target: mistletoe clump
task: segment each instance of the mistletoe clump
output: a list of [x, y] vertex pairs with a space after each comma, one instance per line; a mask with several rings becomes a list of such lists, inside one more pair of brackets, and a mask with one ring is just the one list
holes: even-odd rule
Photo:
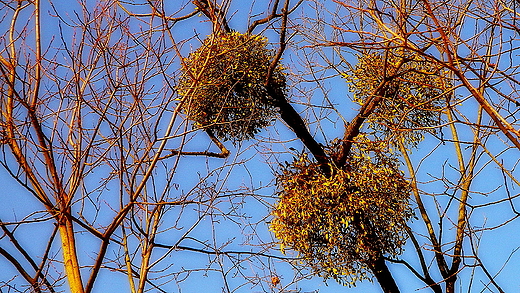
[[403, 49], [388, 49], [384, 53], [372, 52], [367, 52], [358, 56], [358, 62], [351, 72], [344, 75], [350, 85], [350, 90], [354, 93], [353, 100], [362, 106], [377, 95], [382, 98], [376, 109], [368, 118], [371, 128], [387, 137], [394, 137], [405, 138], [408, 144], [415, 145], [422, 140], [424, 131], [440, 125], [442, 108], [451, 91], [451, 85], [445, 71], [441, 66], [418, 55], [414, 52], [408, 52]]
[[285, 167], [277, 177], [280, 193], [280, 197], [272, 213], [274, 217], [271, 223], [271, 229], [279, 240], [282, 252], [287, 248], [297, 251], [306, 265], [312, 268], [314, 272], [326, 278], [333, 278], [339, 282], [348, 285], [354, 285], [357, 280], [369, 278], [369, 267], [382, 255], [394, 256], [400, 254], [406, 239], [406, 223], [413, 214], [409, 205], [410, 193], [410, 185], [401, 172], [395, 159], [377, 150], [370, 150], [358, 144], [350, 156], [348, 168], [340, 168], [330, 165], [331, 175], [325, 175], [320, 165], [311, 161], [304, 155], [297, 158]]
[[[273, 51], [267, 48], [267, 39], [260, 36], [234, 32], [227, 34], [215, 35], [207, 38], [199, 49], [189, 55], [185, 62], [179, 84], [178, 91], [181, 96], [189, 98], [182, 105], [184, 111], [189, 119], [195, 122], [195, 126], [211, 130], [216, 136], [225, 140], [231, 140], [238, 141], [251, 138], [271, 122], [275, 113], [275, 103], [266, 86], [266, 80], [270, 65], [273, 59]], [[284, 95], [286, 90], [286, 80], [280, 65], [273, 70], [269, 86], [271, 91], [279, 95]]]

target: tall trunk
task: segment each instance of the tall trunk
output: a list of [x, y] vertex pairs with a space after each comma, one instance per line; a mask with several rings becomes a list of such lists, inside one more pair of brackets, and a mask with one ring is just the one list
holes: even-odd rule
[[446, 293], [454, 293], [455, 291], [455, 283], [457, 279], [457, 273], [455, 273], [450, 276], [450, 277], [446, 279], [445, 284], [446, 282]]
[[69, 283], [69, 286], [72, 293], [84, 293], [83, 283], [81, 279], [80, 268], [76, 251], [76, 248], [74, 232], [72, 220], [68, 216], [63, 215], [59, 221], [59, 230], [60, 234], [63, 253], [63, 257], [65, 269], [66, 276]]
[[372, 243], [373, 248], [371, 249], [374, 255], [370, 257], [370, 260], [365, 260], [364, 262], [372, 272], [385, 293], [398, 293], [400, 292], [394, 279], [386, 264], [383, 254], [380, 248], [377, 248], [377, 236], [374, 232], [370, 221], [366, 217], [362, 211], [358, 210], [355, 214], [353, 223], [359, 231], [361, 235], [365, 234], [364, 241], [366, 243]]
[[384, 258], [381, 254], [369, 267], [373, 273], [381, 287], [385, 293], [400, 293], [399, 289], [385, 262]]

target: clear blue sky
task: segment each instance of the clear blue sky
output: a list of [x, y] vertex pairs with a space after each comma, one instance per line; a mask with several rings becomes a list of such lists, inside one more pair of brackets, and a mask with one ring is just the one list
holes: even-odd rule
[[[200, 218], [202, 206], [189, 206], [183, 210], [175, 206], [162, 221], [161, 230], [176, 227], [158, 236], [157, 242], [172, 245], [182, 236], [186, 236], [179, 245], [210, 250], [216, 247], [226, 251], [245, 251], [266, 253], [285, 258], [277, 249], [262, 250], [275, 240], [268, 230], [269, 208], [276, 200], [273, 182], [277, 163], [292, 160], [291, 147], [301, 152], [304, 148], [282, 122], [276, 121], [274, 125], [261, 132], [257, 139], [238, 145], [226, 143], [232, 154], [228, 159], [189, 157], [182, 157], [172, 181], [180, 187], [171, 189], [172, 198], [188, 193], [195, 187], [209, 197], [218, 190], [228, 194], [239, 192], [238, 196], [216, 201], [214, 215]], [[281, 285], [289, 292], [381, 292], [378, 284], [365, 281], [352, 288], [343, 287], [330, 280], [325, 284], [319, 276], [305, 279], [283, 260], [262, 258], [244, 261], [249, 255], [240, 255], [240, 263], [234, 253], [232, 258], [218, 257], [191, 251], [178, 251], [165, 255], [166, 250], [157, 249], [153, 259], [165, 258], [157, 268], [165, 268], [171, 265], [176, 271], [205, 268], [211, 262], [210, 271], [195, 271], [185, 280], [177, 285], [173, 282], [163, 287], [170, 292], [222, 292], [225, 285], [220, 270], [226, 272], [227, 286], [235, 292], [279, 292], [265, 282], [253, 288], [248, 284], [240, 288], [244, 280], [241, 276], [266, 280], [274, 273], [281, 278]], [[291, 95], [294, 105], [310, 123], [310, 130], [322, 144], [343, 134], [343, 122], [334, 110], [318, 107], [310, 109], [298, 103], [308, 103], [319, 106], [329, 106], [326, 96], [347, 121], [355, 116], [358, 106], [350, 101], [347, 84], [333, 69], [323, 70], [319, 66], [318, 77], [328, 77], [320, 85], [325, 87], [323, 91], [313, 82], [292, 83], [295, 87]], [[449, 201], [452, 188], [457, 182], [442, 181], [438, 178], [458, 178], [455, 169], [457, 165], [453, 144], [447, 142], [443, 144], [433, 137], [428, 137], [412, 155], [413, 164], [419, 165], [418, 178], [425, 193], [437, 194], [434, 201], [432, 195], [423, 197], [435, 225]], [[506, 292], [520, 292], [520, 281], [516, 276], [520, 268], [520, 254], [514, 252], [520, 247], [519, 224], [517, 220], [498, 229], [476, 233], [481, 260]], [[35, 219], [45, 214], [31, 214], [44, 208], [2, 169], [0, 169], [0, 202], [4, 206], [0, 211], [0, 221], [15, 222], [26, 218]], [[507, 197], [502, 175], [486, 154], [482, 154], [473, 189], [484, 194], [472, 193], [471, 205], [483, 204]], [[172, 33], [176, 40], [183, 40], [196, 34], [197, 38], [189, 40], [181, 49], [184, 56], [197, 47], [200, 42], [210, 32], [211, 26], [202, 15], [174, 27]], [[21, 226], [16, 232], [22, 245], [34, 256], [39, 256], [53, 227], [47, 221]], [[515, 216], [508, 201], [497, 205], [479, 207], [471, 211], [471, 226], [477, 228], [498, 225]], [[250, 10], [249, 1], [234, 1], [229, 10], [231, 28], [243, 32], [248, 24], [248, 16], [262, 12], [268, 0], [258, 0]], [[44, 27], [43, 33], [45, 46], [52, 52], [60, 45], [58, 23], [52, 8], [43, 3]], [[100, 277], [93, 292], [130, 292], [125, 275], [107, 270]], [[403, 292], [431, 292], [415, 277], [402, 265], [388, 264]], [[493, 287], [486, 291], [486, 278], [481, 271], [468, 268], [461, 275], [460, 292], [495, 292]], [[302, 65], [304, 54], [322, 67], [326, 63], [310, 48], [302, 48], [298, 51], [288, 50], [283, 61], [290, 72], [305, 71]], [[489, 149], [515, 174], [519, 151], [514, 149], [499, 153], [506, 148], [500, 139], [492, 138], [487, 142]], [[81, 260], [88, 265], [97, 251], [99, 242], [82, 234], [78, 235]], [[187, 151], [217, 150], [203, 133], [196, 133], [186, 146]], [[14, 292], [1, 287], [13, 277], [13, 266], [0, 256], [0, 292]], [[75, 19], [74, 10], [79, 11], [79, 5], [65, 1], [55, 1], [56, 8], [65, 20]], [[100, 201], [116, 205], [119, 187], [115, 181], [100, 193]], [[290, 17], [296, 22], [315, 15], [314, 8], [306, 2]], [[402, 258], [417, 267], [418, 262], [412, 245], [408, 243]], [[173, 166], [172, 160], [159, 170], [156, 185], [159, 193], [166, 183], [161, 176]], [[89, 176], [87, 181], [94, 184], [107, 175], [102, 167]], [[410, 226], [419, 234], [426, 234], [422, 220], [413, 220]], [[274, 44], [276, 33], [261, 25], [255, 33], [266, 34]], [[463, 110], [466, 115], [476, 112], [476, 103], [470, 100], [465, 102]], [[469, 127], [460, 126], [461, 140], [473, 138]], [[97, 219], [102, 223], [112, 215], [110, 209], [105, 207]], [[454, 228], [446, 224], [444, 232], [445, 239], [453, 238]], [[0, 241], [0, 247], [14, 251], [5, 235]], [[180, 8], [172, 1], [166, 8], [167, 13], [173, 13]], [[131, 29], [138, 31], [140, 25], [147, 27], [146, 22], [133, 21]], [[326, 8], [334, 12], [336, 5], [331, 1], [323, 1]], [[149, 12], [136, 6], [125, 6], [136, 13]], [[73, 39], [73, 31], [64, 27], [63, 36]], [[342, 56], [352, 62], [354, 56], [345, 49]], [[156, 85], [161, 87], [163, 75], [152, 80]], [[117, 246], [111, 246], [109, 256], [119, 252]], [[18, 278], [14, 282], [19, 290], [24, 282]], [[178, 70], [178, 60], [171, 64], [171, 71]], [[446, 139], [451, 139], [448, 127], [443, 130]], [[472, 276], [474, 281], [472, 290], [466, 289]], [[509, 181], [511, 196], [518, 193]], [[4, 19], [0, 25], [2, 33], [8, 24]], [[66, 56], [58, 52], [57, 60], [66, 60]], [[58, 240], [52, 250], [58, 257]], [[448, 212], [451, 219], [457, 219], [451, 208]], [[317, 124], [316, 115], [327, 118]], [[206, 178], [205, 185], [197, 186], [201, 178]], [[460, 91], [457, 96], [464, 98], [467, 93]], [[332, 49], [326, 49], [327, 56], [332, 56]], [[56, 262], [56, 271], [61, 271], [61, 265]], [[12, 165], [12, 158], [8, 156], [5, 160]], [[433, 277], [440, 281], [440, 276], [433, 272]], [[466, 157], [471, 152], [469, 148], [464, 150]], [[180, 273], [178, 280], [189, 275]], [[301, 36], [294, 36], [293, 41], [299, 41]], [[464, 249], [471, 249], [467, 241]], [[466, 265], [470, 266], [474, 263], [470, 260]], [[325, 20], [331, 21], [325, 13]], [[184, 11], [191, 9], [189, 4]]]

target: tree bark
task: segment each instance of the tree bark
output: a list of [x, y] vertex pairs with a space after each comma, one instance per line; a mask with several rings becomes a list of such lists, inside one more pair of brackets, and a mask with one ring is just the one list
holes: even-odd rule
[[59, 231], [61, 239], [62, 248], [65, 271], [71, 292], [74, 293], [84, 293], [84, 288], [82, 282], [79, 263], [78, 258], [76, 251], [76, 247], [75, 238], [72, 220], [69, 216], [65, 215], [60, 215], [61, 219], [58, 220]]
[[373, 273], [381, 287], [385, 293], [400, 293], [399, 289], [386, 264], [384, 257], [381, 254], [369, 267]]

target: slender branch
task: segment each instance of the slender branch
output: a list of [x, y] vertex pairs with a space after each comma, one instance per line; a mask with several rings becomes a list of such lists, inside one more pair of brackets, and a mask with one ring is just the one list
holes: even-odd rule
[[[428, 268], [421, 248], [412, 230], [407, 226], [407, 232], [414, 246], [419, 259], [422, 272], [424, 276], [421, 276], [408, 262], [402, 261], [396, 261], [404, 264], [408, 268], [420, 279], [429, 287], [436, 293], [442, 293], [442, 289], [440, 285], [432, 279]], [[390, 259], [389, 259], [391, 261], [395, 261]]]
[[284, 260], [297, 260], [301, 258], [285, 257], [267, 254], [259, 252], [241, 251], [234, 251], [232, 250], [228, 251], [208, 250], [190, 247], [178, 245], [174, 246], [172, 245], [168, 245], [157, 243], [153, 245], [158, 248], [163, 248], [173, 250], [185, 250], [189, 251], [198, 252], [210, 255], [230, 255], [234, 254], [241, 255], [246, 255], [259, 256], [277, 259]]
[[[281, 13], [277, 13], [280, 0], [275, 0], [270, 14], [264, 18], [255, 20], [248, 28], [247, 32], [248, 34], [252, 34], [254, 30], [255, 30], [257, 26], [267, 23], [274, 19], [281, 17], [285, 14]], [[290, 9], [289, 9], [287, 14], [291, 14], [295, 10], [304, 2], [304, 0], [300, 0]]]
[[399, 147], [405, 161], [411, 179], [412, 193], [414, 197], [423, 221], [426, 226], [427, 232], [428, 230], [429, 239], [432, 244], [434, 250], [436, 262], [441, 274], [445, 278], [448, 274], [448, 266], [444, 257], [442, 249], [437, 237], [430, 218], [420, 195], [419, 190], [417, 186], [417, 178], [410, 158], [407, 151], [402, 142], [399, 142]]
[[[359, 135], [361, 127], [370, 114], [375, 110], [382, 99], [382, 96], [376, 93], [375, 95], [369, 98], [367, 102], [363, 105], [356, 116], [349, 124], [345, 126], [345, 130], [341, 145], [337, 155], [336, 154], [335, 162], [337, 166], [343, 166], [346, 164], [348, 156], [350, 153], [352, 145], [356, 136]], [[383, 81], [379, 86], [377, 92], [382, 89], [385, 84]]]
[[25, 280], [31, 284], [32, 288], [38, 293], [42, 292], [37, 282], [37, 279], [31, 277], [29, 274], [13, 255], [12, 255], [0, 246], [0, 255], [4, 256], [16, 269]]
[[[14, 246], [23, 256], [35, 271], [36, 272], [34, 278], [31, 277], [30, 280], [26, 278], [26, 280], [30, 282], [31, 285], [41, 287], [37, 283], [38, 278], [42, 279], [43, 282], [50, 292], [55, 292], [52, 286], [46, 277], [42, 272], [43, 266], [45, 264], [45, 260], [42, 261], [42, 265], [40, 268], [33, 259], [28, 253], [21, 245], [15, 237], [13, 233], [0, 221], [0, 225], [5, 235], [7, 235], [9, 239]], [[52, 240], [54, 233], [55, 235], [56, 229], [51, 236], [50, 240]], [[22, 265], [13, 263], [17, 268]], [[37, 291], [40, 292], [40, 290], [38, 287]], [[23, 275], [25, 273], [19, 272]], [[50, 246], [51, 241], [48, 245]], [[8, 258], [11, 262], [13, 261]]]
[[230, 33], [231, 31], [226, 18], [225, 13], [226, 12], [216, 6], [216, 3], [213, 3], [212, 0], [192, 0], [193, 4], [213, 23], [213, 33], [217, 34], [221, 31], [226, 33]]
[[[388, 89], [388, 83], [397, 76], [392, 75], [387, 75], [387, 59], [385, 58], [384, 66], [381, 69], [383, 77], [381, 81], [364, 103], [356, 116], [349, 124], [345, 126], [345, 132], [338, 152], [334, 160], [337, 166], [343, 167], [347, 162], [348, 155], [350, 154], [351, 148], [355, 138], [360, 132], [361, 127], [367, 118], [376, 110], [380, 103], [385, 98], [391, 98], [392, 95], [396, 95], [397, 93]], [[400, 68], [405, 62], [404, 57], [395, 68]], [[387, 50], [384, 54], [388, 54]]]
[[248, 34], [251, 34], [255, 28], [259, 25], [266, 23], [274, 19], [283, 15], [284, 14], [278, 13], [277, 14], [278, 7], [280, 0], [275, 0], [273, 4], [272, 9], [270, 14], [264, 18], [255, 20], [249, 27], [247, 31]]
[[159, 160], [163, 160], [175, 156], [203, 156], [207, 157], [226, 158], [230, 156], [230, 152], [225, 146], [213, 133], [210, 129], [204, 129], [212, 141], [221, 151], [220, 153], [213, 152], [207, 151], [190, 151], [174, 150], [170, 150], [170, 153], [166, 155], [159, 158]]
[[406, 267], [419, 279], [424, 282], [429, 286], [426, 286], [430, 288], [436, 293], [443, 293], [442, 288], [439, 283], [434, 281], [428, 276], [423, 277], [420, 273], [413, 268], [409, 263], [403, 260], [398, 260], [387, 258], [385, 259], [389, 261], [390, 262], [395, 263], [402, 264]]
[[520, 131], [516, 130], [490, 103], [484, 96], [484, 94], [477, 88], [475, 88], [465, 75], [458, 67], [459, 62], [457, 56], [457, 50], [453, 47], [445, 30], [443, 25], [440, 22], [433, 11], [431, 6], [428, 0], [422, 0], [429, 16], [434, 22], [437, 27], [436, 31], [440, 34], [443, 44], [443, 50], [449, 62], [442, 64], [455, 74], [464, 86], [469, 90], [471, 94], [496, 124], [507, 138], [520, 150], [520, 141], [517, 139], [520, 138]]
[[153, 9], [153, 12], [149, 13], [134, 13], [128, 10], [121, 2], [121, 1], [117, 0], [117, 3], [120, 8], [126, 13], [130, 16], [135, 17], [149, 17], [158, 16], [163, 19], [173, 23], [181, 21], [189, 18], [195, 16], [195, 15], [200, 12], [198, 10], [194, 10], [194, 11], [182, 16], [178, 17], [172, 17], [166, 16], [163, 12], [159, 12], [157, 9]]
[[285, 123], [291, 128], [296, 135], [313, 155], [318, 163], [320, 163], [325, 174], [330, 174], [329, 159], [322, 146], [314, 138], [310, 133], [304, 121], [299, 114], [286, 99], [285, 94], [272, 88], [272, 76], [287, 46], [286, 37], [289, 1], [290, 0], [286, 0], [284, 7], [282, 10], [282, 20], [280, 36], [280, 46], [270, 65], [266, 79], [265, 85], [268, 93], [275, 101], [275, 104], [279, 109], [280, 116]]

